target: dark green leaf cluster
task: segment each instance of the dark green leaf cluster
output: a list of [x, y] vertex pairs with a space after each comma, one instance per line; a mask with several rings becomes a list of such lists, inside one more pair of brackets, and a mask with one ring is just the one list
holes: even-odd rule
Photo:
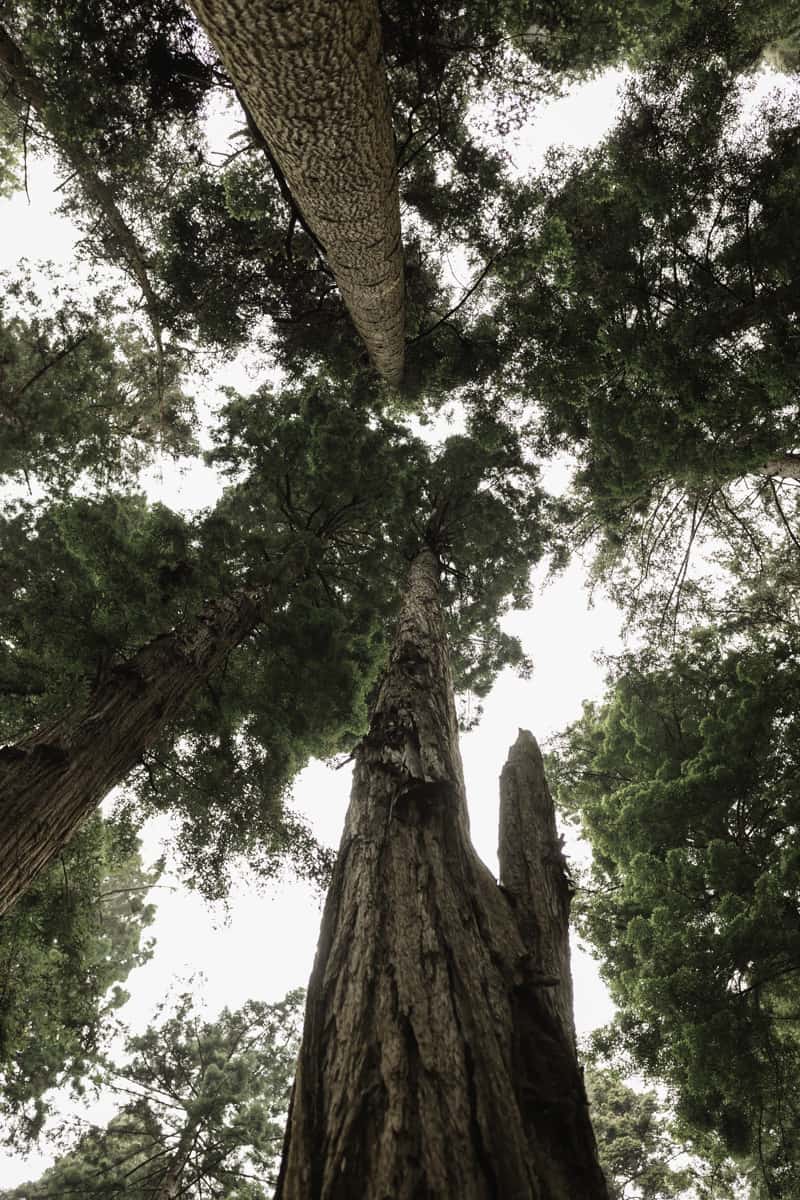
[[3, 13], [3, 21], [34, 67], [49, 96], [53, 118], [65, 136], [80, 143], [106, 173], [128, 170], [151, 148], [165, 128], [178, 121], [191, 124], [200, 116], [205, 98], [214, 83], [215, 58], [188, 8], [175, 0], [151, 0], [133, 9], [120, 7], [109, 0], [59, 0], [55, 3], [26, 0]]
[[158, 879], [159, 867], [147, 872], [142, 869], [135, 838], [96, 815], [79, 831], [54, 865], [37, 879], [9, 914], [0, 919], [0, 1106], [5, 1138], [16, 1146], [37, 1136], [50, 1109], [47, 1091], [69, 1081], [80, 1092], [84, 1075], [89, 1073], [112, 1029], [114, 1013], [128, 998], [121, 986], [131, 970], [149, 959], [152, 945], [141, 938], [153, 918], [154, 908], [146, 902], [147, 889]]
[[554, 157], [549, 179], [531, 184], [515, 201], [519, 244], [499, 267], [506, 291], [496, 317], [514, 343], [521, 390], [541, 409], [546, 444], [559, 446], [581, 455], [580, 485], [592, 493], [601, 520], [612, 526], [631, 505], [645, 510], [655, 486], [670, 478], [687, 487], [736, 477], [793, 446], [794, 380], [797, 368], [796, 328], [800, 298], [793, 283], [800, 249], [797, 237], [798, 110], [792, 98], [767, 103], [743, 133], [737, 130], [743, 96], [732, 90], [724, 74], [710, 68], [675, 86], [662, 78], [636, 79], [629, 87], [621, 121], [605, 144], [576, 161]]
[[11, 742], [36, 724], [54, 716], [84, 693], [112, 662], [126, 658], [135, 648], [188, 616], [201, 601], [200, 583], [192, 567], [191, 523], [161, 505], [149, 506], [142, 496], [109, 494], [98, 498], [77, 497], [44, 507], [26, 501], [9, 506], [0, 522], [0, 567], [5, 585], [0, 597], [0, 737]]
[[620, 1044], [638, 1065], [675, 1088], [679, 1114], [690, 1130], [717, 1134], [730, 1153], [748, 1163], [760, 1179], [758, 1196], [795, 1196], [800, 1125], [795, 1083], [800, 1065], [800, 992], [800, 857], [797, 850], [800, 796], [797, 754], [800, 705], [800, 659], [797, 645], [777, 639], [728, 646], [706, 631], [666, 660], [646, 652], [619, 661], [612, 693], [602, 707], [586, 705], [583, 718], [566, 732], [554, 766], [558, 802], [579, 819], [595, 855], [590, 884], [580, 908], [580, 928], [597, 952], [620, 1013], [616, 1028], [600, 1040], [607, 1048]]
[[619, 567], [625, 607], [639, 603], [634, 588], [649, 576], [669, 576], [667, 608], [678, 603], [694, 541], [713, 535], [736, 555], [761, 537], [745, 492], [734, 488], [747, 475], [762, 474], [764, 499], [777, 519], [772, 531], [793, 554], [791, 536], [765, 475], [791, 466], [797, 435], [798, 293], [798, 112], [796, 96], [776, 94], [744, 119], [747, 90], [713, 62], [680, 77], [663, 65], [629, 83], [620, 121], [601, 147], [578, 156], [555, 152], [544, 175], [508, 193], [509, 248], [496, 265], [494, 318], [500, 341], [497, 397], [524, 406], [535, 443], [542, 454], [564, 451], [576, 458], [575, 501], [576, 542], [600, 539], [595, 571], [606, 579]]

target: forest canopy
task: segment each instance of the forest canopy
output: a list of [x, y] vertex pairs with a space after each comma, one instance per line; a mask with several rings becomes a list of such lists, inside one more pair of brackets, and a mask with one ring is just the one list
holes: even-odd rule
[[[455, 688], [469, 728], [502, 672], [536, 672], [507, 615], [537, 605], [531, 579], [580, 562], [620, 608], [628, 642], [607, 664], [607, 691], [552, 741], [548, 763], [557, 806], [591, 846], [592, 864], [578, 878], [572, 912], [618, 1007], [614, 1023], [594, 1035], [592, 1088], [607, 1174], [620, 1199], [797, 1195], [800, 929], [797, 768], [800, 535], [800, 443], [797, 390], [800, 343], [800, 23], [786, 0], [599, 3], [356, 3], [330, 26], [331, 63], [343, 44], [376, 47], [354, 93], [318, 73], [288, 116], [277, 110], [296, 84], [277, 15], [233, 23], [224, 0], [148, 0], [129, 11], [105, 0], [0, 5], [0, 205], [30, 189], [33, 161], [54, 165], [57, 211], [76, 231], [75, 260], [65, 269], [24, 261], [3, 273], [0, 318], [0, 1064], [6, 1139], [18, 1147], [38, 1135], [51, 1109], [51, 1089], [115, 1070], [105, 1052], [128, 973], [148, 959], [149, 891], [163, 866], [143, 867], [136, 839], [154, 815], [169, 819], [168, 861], [181, 884], [221, 901], [244, 869], [269, 882], [291, 872], [325, 888], [336, 857], [293, 801], [292, 782], [312, 759], [343, 765], [370, 752], [368, 731], [415, 561], [435, 554]], [[278, 1011], [257, 1002], [202, 1025], [214, 1057], [249, 1022], [266, 1038], [230, 1076], [232, 1126], [211, 1070], [203, 1137], [231, 1150], [218, 1164], [201, 1144], [194, 1108], [179, 1129], [147, 1097], [76, 1137], [39, 1188], [116, 1188], [128, 1156], [148, 1188], [173, 1187], [177, 1163], [197, 1195], [271, 1196], [293, 1052], [275, 1049], [281, 1025], [294, 1030], [295, 995]], [[590, 148], [558, 147], [521, 172], [511, 150], [552, 103], [610, 67], [620, 71], [619, 105], [609, 131]], [[130, 1034], [128, 1067], [145, 1097], [156, 1046], [163, 1077], [210, 1074], [187, 1040], [189, 997], [156, 1029]], [[203, 471], [209, 490], [201, 505], [154, 497], [155, 476]], [[246, 50], [266, 29], [286, 76], [270, 83]], [[397, 770], [416, 770], [421, 748], [396, 744]], [[662, 1098], [624, 1088], [627, 1070], [641, 1072]], [[263, 1068], [276, 1121], [256, 1119]], [[257, 1160], [260, 1192], [236, 1176]], [[329, 100], [306, 113], [312, 84]], [[341, 134], [362, 108], [360, 134]]]

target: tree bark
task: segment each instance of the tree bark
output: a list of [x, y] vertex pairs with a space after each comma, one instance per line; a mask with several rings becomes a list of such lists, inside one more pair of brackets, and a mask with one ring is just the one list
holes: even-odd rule
[[574, 1050], [575, 1040], [569, 942], [569, 916], [572, 888], [560, 838], [557, 831], [554, 806], [545, 775], [541, 752], [535, 739], [529, 731], [520, 729], [517, 740], [511, 748], [500, 778], [499, 846], [500, 883], [513, 905], [520, 929], [541, 974], [552, 981], [543, 993], [544, 1000]]
[[794, 453], [784, 453], [766, 461], [761, 468], [761, 473], [769, 476], [787, 479], [800, 480], [800, 454]]
[[189, 1122], [182, 1132], [178, 1145], [171, 1157], [165, 1174], [160, 1184], [155, 1200], [176, 1200], [182, 1193], [182, 1178], [197, 1137], [198, 1122], [194, 1120]]
[[112, 190], [99, 175], [91, 158], [80, 143], [66, 137], [53, 123], [53, 104], [43, 84], [26, 60], [22, 51], [4, 27], [0, 25], [0, 77], [5, 76], [13, 88], [9, 96], [23, 106], [28, 106], [36, 112], [44, 127], [51, 134], [61, 155], [78, 177], [86, 194], [96, 205], [116, 240], [123, 257], [142, 294], [156, 346], [158, 361], [159, 393], [163, 392], [164, 359], [162, 326], [159, 314], [159, 302], [151, 283], [144, 253], [116, 203]]
[[[504, 856], [512, 892], [501, 890], [470, 844], [436, 555], [424, 549], [413, 563], [389, 661], [374, 704], [370, 728], [357, 753], [349, 811], [325, 911], [308, 997], [305, 1028], [275, 1200], [445, 1200], [606, 1200], [581, 1075], [574, 1052], [571, 1019], [561, 1009], [569, 985], [549, 972], [565, 964], [564, 948], [541, 964], [536, 957], [538, 945], [565, 937], [563, 896], [547, 936], [530, 937], [531, 915], [537, 913], [535, 864], [523, 885], [517, 882], [514, 854]], [[521, 833], [529, 833], [544, 800], [518, 797], [514, 802]], [[545, 883], [545, 912], [558, 885]], [[542, 845], [552, 832], [546, 820]]]
[[257, 0], [244, 8], [230, 0], [192, 0], [193, 6], [281, 170], [307, 224], [322, 245], [346, 305], [377, 369], [395, 386], [401, 382], [404, 350], [404, 286], [396, 160], [386, 77], [381, 53], [379, 13], [375, 0], [308, 0], [302, 5], [275, 0]]
[[112, 668], [96, 685], [85, 702], [13, 745], [0, 749], [0, 914], [6, 911], [39, 872], [49, 865], [112, 787], [123, 781], [147, 748], [163, 736], [193, 692], [221, 666], [228, 654], [256, 628], [263, 618], [266, 592], [243, 591], [209, 605], [194, 623], [153, 639], [126, 661]]

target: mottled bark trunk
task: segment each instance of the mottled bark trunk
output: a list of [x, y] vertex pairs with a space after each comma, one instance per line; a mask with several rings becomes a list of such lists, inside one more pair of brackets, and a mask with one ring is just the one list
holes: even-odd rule
[[119, 209], [112, 191], [99, 175], [92, 160], [80, 143], [66, 137], [53, 123], [53, 105], [43, 85], [6, 29], [0, 26], [0, 77], [5, 76], [11, 86], [6, 99], [34, 110], [45, 128], [53, 137], [59, 152], [78, 177], [86, 196], [96, 205], [117, 243], [124, 260], [142, 293], [155, 342], [159, 364], [159, 390], [163, 390], [163, 340], [158, 301], [150, 280], [145, 255]]
[[195, 689], [222, 665], [227, 655], [257, 626], [263, 615], [264, 595], [256, 592], [243, 592], [209, 606], [194, 624], [153, 639], [128, 660], [110, 670], [93, 689], [86, 702], [12, 746], [0, 749], [0, 914], [8, 908], [41, 870], [48, 866], [111, 788], [123, 781], [147, 748], [163, 736]]
[[[549, 975], [564, 954], [539, 964], [530, 931], [532, 909], [522, 892], [536, 887], [531, 879], [512, 897], [499, 887], [470, 844], [436, 557], [426, 550], [414, 561], [388, 667], [374, 705], [370, 730], [357, 754], [351, 800], [309, 989], [305, 1027], [276, 1200], [569, 1200], [605, 1200], [607, 1193], [598, 1162], [570, 1025], [550, 993], [569, 986]], [[535, 803], [519, 802], [520, 828], [527, 832]]]
[[303, 4], [287, 4], [282, 0], [259, 0], [244, 7], [229, 0], [192, 0], [193, 6], [274, 157], [307, 224], [322, 245], [350, 314], [378, 370], [391, 382], [398, 385], [402, 376], [404, 347], [404, 286], [396, 163], [387, 85], [381, 50], [379, 14], [375, 0], [308, 0]]
[[800, 454], [786, 453], [774, 457], [765, 462], [760, 471], [769, 476], [787, 479], [800, 480]]

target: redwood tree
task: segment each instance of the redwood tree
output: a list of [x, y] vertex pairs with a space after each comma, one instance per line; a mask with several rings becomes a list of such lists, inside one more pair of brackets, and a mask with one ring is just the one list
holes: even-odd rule
[[385, 67], [382, 59], [379, 15], [376, 0], [328, 0], [290, 7], [265, 0], [249, 5], [246, 14], [228, 0], [195, 0], [194, 6], [281, 171], [302, 214], [323, 247], [346, 304], [378, 370], [394, 385], [402, 379], [404, 343], [404, 292], [397, 169]]
[[387, 666], [375, 695], [369, 731], [358, 747], [350, 805], [327, 903], [308, 998], [305, 1027], [276, 1200], [331, 1200], [386, 1196], [404, 1200], [449, 1196], [472, 1200], [492, 1197], [567, 1200], [606, 1198], [573, 1039], [566, 937], [569, 894], [538, 748], [530, 735], [522, 732], [505, 769], [500, 839], [503, 886], [499, 886], [471, 847], [440, 585], [444, 527], [435, 521], [411, 566]]

